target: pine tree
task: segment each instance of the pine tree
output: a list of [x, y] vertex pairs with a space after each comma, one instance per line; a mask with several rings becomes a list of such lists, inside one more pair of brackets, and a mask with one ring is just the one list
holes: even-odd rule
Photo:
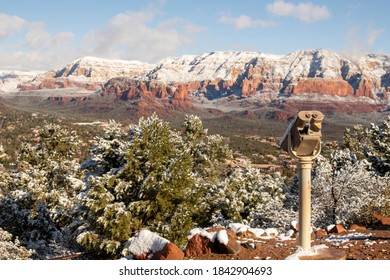
[[352, 132], [350, 129], [346, 129], [343, 140], [343, 147], [347, 148], [357, 155], [358, 159], [367, 159], [372, 165], [376, 172], [382, 175], [390, 172], [390, 116], [388, 119], [383, 121], [380, 125], [372, 124], [369, 128], [365, 128], [361, 125], [354, 125]]
[[[104, 174], [92, 173], [88, 180], [88, 189], [85, 194], [83, 206], [87, 209], [84, 214], [84, 222], [76, 232], [78, 242], [92, 250], [97, 250], [100, 257], [118, 257], [124, 243], [140, 229], [147, 228], [176, 243], [184, 245], [188, 231], [203, 218], [198, 215], [203, 206], [199, 202], [209, 178], [219, 178], [220, 167], [218, 162], [223, 161], [223, 157], [229, 155], [226, 145], [222, 146], [222, 138], [209, 138], [198, 117], [187, 116], [183, 126], [184, 130], [181, 134], [172, 130], [167, 122], [159, 119], [155, 114], [146, 119], [141, 117], [138, 124], [130, 129], [128, 142], [122, 144], [124, 156], [120, 166], [113, 167], [113, 163], [107, 162]], [[100, 158], [105, 149], [95, 149], [93, 157]], [[119, 138], [118, 134], [111, 141]]]
[[371, 164], [366, 160], [358, 160], [355, 154], [346, 149], [344, 150], [337, 150], [331, 154], [330, 160], [320, 156], [316, 161], [312, 176], [312, 209], [313, 223], [318, 226], [324, 226], [335, 223], [347, 224], [355, 222], [361, 222], [367, 219], [371, 215], [373, 211], [384, 207], [388, 201], [384, 195], [384, 192], [389, 185], [389, 178], [377, 175], [371, 168]]
[[26, 260], [31, 258], [33, 252], [31, 250], [27, 250], [24, 246], [20, 245], [18, 238], [14, 238], [13, 235], [6, 231], [4, 231], [1, 227], [0, 230], [0, 260]]
[[76, 154], [79, 143], [78, 139], [74, 132], [67, 131], [59, 126], [50, 124], [45, 126], [40, 133], [40, 142], [36, 144], [24, 143], [19, 153], [18, 172], [7, 172], [0, 183], [7, 186], [0, 202], [0, 227], [9, 232], [20, 240], [21, 244], [34, 251], [34, 258], [45, 258], [50, 255], [66, 251], [63, 235], [63, 228], [69, 224], [73, 218], [71, 212], [74, 206], [78, 190], [82, 188], [81, 174], [78, 163], [74, 158]]

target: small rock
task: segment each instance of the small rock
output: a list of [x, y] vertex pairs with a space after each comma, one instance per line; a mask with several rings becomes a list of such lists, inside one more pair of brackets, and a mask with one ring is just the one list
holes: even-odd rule
[[152, 258], [150, 259], [155, 260], [180, 260], [184, 259], [184, 252], [178, 248], [175, 244], [171, 243], [168, 243], [162, 250], [155, 252]]
[[358, 231], [362, 230], [366, 230], [366, 227], [360, 224], [353, 224], [349, 226], [348, 230], [354, 230]]
[[345, 230], [345, 229], [342, 225], [338, 224], [336, 225], [331, 229], [327, 232], [332, 233], [339, 233], [337, 234], [344, 232]]
[[253, 242], [243, 242], [245, 243], [241, 243], [241, 246], [247, 249], [251, 250], [255, 250], [256, 248], [256, 244]]
[[326, 233], [325, 229], [320, 228], [316, 230], [315, 233], [315, 237], [318, 239], [324, 239], [326, 235]]
[[298, 232], [299, 230], [299, 225], [297, 221], [292, 221], [290, 225], [290, 229], [294, 230], [294, 232]]
[[376, 220], [380, 222], [380, 224], [384, 226], [386, 225], [390, 225], [390, 217], [383, 216], [378, 214], [373, 214], [373, 216]]
[[237, 236], [241, 238], [251, 239], [255, 239], [257, 237], [256, 234], [255, 234], [252, 232], [248, 230], [249, 231], [245, 231], [239, 232], [238, 231]]

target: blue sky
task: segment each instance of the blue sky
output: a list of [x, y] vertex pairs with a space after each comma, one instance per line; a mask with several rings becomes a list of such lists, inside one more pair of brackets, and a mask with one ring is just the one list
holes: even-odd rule
[[277, 54], [287, 54], [297, 50], [323, 48], [345, 54], [352, 55], [364, 53], [390, 53], [390, 1], [384, 0], [339, 0], [318, 1], [294, 0], [201, 0], [194, 1], [172, 0], [115, 0], [111, 1], [85, 0], [50, 1], [46, 0], [12, 0], [0, 4], [0, 69], [25, 69], [48, 70], [60, 67], [80, 57], [87, 55], [113, 59], [132, 59], [155, 63], [166, 56], [179, 56], [185, 54], [199, 54], [212, 51], [253, 51]]

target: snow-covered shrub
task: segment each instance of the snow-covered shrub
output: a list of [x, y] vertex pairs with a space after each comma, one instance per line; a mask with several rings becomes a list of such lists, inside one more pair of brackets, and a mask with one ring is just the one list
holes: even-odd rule
[[99, 255], [107, 257], [118, 257], [124, 243], [136, 232], [143, 228], [147, 228], [178, 244], [185, 244], [187, 233], [202, 216], [199, 203], [206, 182], [215, 181], [220, 175], [220, 163], [224, 157], [230, 154], [220, 137], [207, 136], [207, 132], [203, 128], [199, 118], [192, 116], [187, 116], [181, 134], [171, 130], [168, 123], [154, 115], [146, 119], [141, 117], [138, 125], [131, 128], [128, 141], [114, 147], [110, 143], [121, 137], [121, 133], [117, 134], [110, 141], [107, 149], [94, 148], [92, 158], [104, 158], [106, 150], [112, 150], [111, 154], [120, 159], [119, 164], [105, 160], [104, 174], [93, 173], [89, 176], [83, 204], [85, 211], [82, 215], [83, 223], [76, 231], [78, 242], [90, 249], [97, 250]]
[[315, 162], [312, 174], [312, 211], [313, 223], [318, 226], [338, 223], [347, 224], [355, 222], [361, 222], [371, 215], [373, 211], [385, 206], [388, 201], [384, 195], [384, 191], [389, 188], [389, 177], [385, 176], [378, 176], [375, 172], [371, 170], [371, 164], [366, 160], [358, 160], [355, 154], [346, 149], [344, 150], [337, 150], [331, 154], [330, 160], [320, 156]]
[[33, 252], [31, 250], [27, 250], [24, 246], [21, 246], [19, 240], [13, 238], [12, 234], [0, 228], [0, 260], [23, 260], [30, 259]]
[[107, 128], [102, 135], [95, 138], [95, 143], [91, 150], [91, 157], [86, 161], [82, 164], [81, 168], [87, 170], [92, 174], [98, 175], [102, 175], [108, 172], [112, 169], [118, 168], [124, 165], [125, 159], [125, 151], [127, 142], [126, 139], [126, 134], [123, 130], [119, 124], [112, 120], [111, 119]]
[[66, 251], [63, 236], [63, 229], [73, 220], [72, 213], [76, 200], [76, 195], [83, 185], [79, 165], [74, 157], [80, 143], [75, 133], [66, 130], [57, 125], [48, 124], [39, 132], [40, 140], [38, 144], [23, 143], [19, 155], [18, 171], [6, 172], [6, 176], [2, 175], [0, 179], [0, 185], [7, 186], [0, 197], [0, 227], [17, 237], [22, 245], [35, 250], [34, 258], [45, 258], [56, 253]]
[[365, 128], [361, 125], [354, 126], [353, 129], [346, 129], [343, 141], [343, 145], [357, 155], [358, 159], [367, 159], [371, 163], [373, 168], [380, 174], [383, 175], [390, 172], [390, 115], [388, 119], [383, 121], [380, 125], [372, 124], [369, 128]]
[[212, 217], [211, 222], [226, 225], [232, 222], [240, 222], [254, 227], [258, 226], [267, 227], [271, 226], [274, 227], [285, 228], [289, 223], [291, 219], [295, 219], [296, 214], [294, 210], [286, 206], [286, 196], [288, 190], [284, 183], [284, 179], [278, 172], [272, 175], [266, 174], [261, 174], [259, 170], [248, 166], [249, 167], [240, 167], [232, 170], [225, 180], [218, 185], [211, 186], [206, 194], [204, 203], [209, 205], [210, 216]]

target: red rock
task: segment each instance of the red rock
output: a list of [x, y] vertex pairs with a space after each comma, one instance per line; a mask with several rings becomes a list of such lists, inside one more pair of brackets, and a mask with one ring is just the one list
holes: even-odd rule
[[[210, 229], [207, 229], [207, 232], [214, 233], [217, 235], [211, 240], [207, 237], [202, 236], [198, 234], [194, 235], [188, 242], [186, 247], [185, 254], [188, 257], [195, 256], [203, 254], [215, 253], [220, 254], [234, 254], [238, 253], [241, 249], [241, 245], [237, 241], [237, 236], [230, 230], [223, 228], [214, 228]], [[227, 236], [227, 244], [225, 240]]]
[[378, 214], [373, 214], [373, 216], [376, 220], [380, 222], [381, 225], [390, 225], [390, 217], [383, 216]]
[[353, 224], [349, 226], [348, 230], [354, 230], [358, 231], [362, 230], [366, 230], [366, 227], [362, 225], [358, 224]]
[[335, 225], [331, 230], [330, 228], [329, 233], [341, 233], [345, 231], [345, 229], [342, 225], [339, 224]]
[[[233, 234], [229, 234], [227, 230], [224, 229], [217, 232], [217, 236], [215, 240], [215, 248], [217, 249], [216, 253], [229, 254], [235, 254], [239, 253], [241, 249], [241, 245], [236, 241], [236, 237], [234, 233]], [[224, 239], [225, 235], [227, 236], [227, 244]]]
[[317, 229], [315, 232], [315, 237], [318, 239], [324, 239], [326, 237], [326, 233], [325, 229], [319, 228], [321, 229]]
[[241, 238], [251, 239], [255, 239], [257, 236], [255, 234], [250, 231], [241, 231], [243, 232], [239, 232], [238, 231], [237, 236]]
[[208, 238], [206, 237], [201, 236], [198, 234], [196, 234], [189, 240], [185, 250], [185, 255], [188, 257], [211, 253], [215, 251], [213, 242]]
[[372, 90], [373, 86], [373, 82], [370, 80], [368, 80], [364, 78], [360, 81], [358, 89], [356, 91], [356, 96], [364, 96], [372, 98], [374, 98]]
[[153, 255], [152, 260], [180, 260], [184, 259], [184, 252], [178, 248], [175, 244], [171, 243], [167, 243], [167, 245], [160, 251], [155, 252]]
[[346, 81], [342, 80], [331, 80], [319, 78], [311, 78], [309, 79], [305, 79], [297, 82], [297, 84], [293, 87], [292, 92], [293, 95], [301, 94], [306, 93], [318, 93], [326, 95], [349, 96], [354, 96], [354, 90], [352, 86]]

